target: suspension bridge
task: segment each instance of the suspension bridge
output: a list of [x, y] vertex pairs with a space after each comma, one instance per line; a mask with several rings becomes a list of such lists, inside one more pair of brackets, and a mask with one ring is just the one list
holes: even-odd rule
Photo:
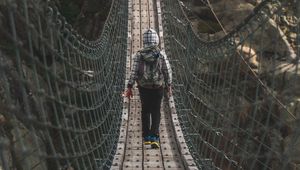
[[[88, 40], [81, 35], [65, 20], [54, 3], [50, 1], [28, 0], [5, 0], [0, 2], [0, 156], [0, 169], [36, 170], [55, 169], [65, 170], [98, 169], [166, 169], [170, 170], [191, 169], [213, 170], [218, 169], [251, 169], [268, 170], [295, 169], [299, 168], [300, 127], [299, 120], [299, 73], [300, 33], [299, 18], [294, 27], [297, 37], [294, 46], [290, 44], [281, 29], [280, 22], [284, 13], [281, 2], [277, 0], [264, 0], [236, 28], [217, 40], [205, 41], [196, 34], [181, 2], [176, 0], [113, 0], [110, 10], [100, 37], [95, 41]], [[129, 100], [121, 95], [125, 88], [130, 74], [133, 54], [142, 48], [141, 33], [148, 28], [153, 28], [160, 34], [160, 47], [168, 56], [173, 72], [173, 95], [164, 97], [161, 113], [160, 138], [161, 148], [153, 149], [143, 145], [141, 127], [141, 109], [138, 90], [134, 88], [134, 98]]]

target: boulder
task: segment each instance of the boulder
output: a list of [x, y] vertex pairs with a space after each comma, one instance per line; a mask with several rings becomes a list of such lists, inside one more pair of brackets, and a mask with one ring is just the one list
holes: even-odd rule
[[248, 72], [250, 68], [253, 69], [255, 69], [256, 72], [259, 65], [258, 58], [258, 57], [254, 49], [249, 47], [250, 46], [245, 45], [243, 46], [238, 46], [237, 50], [237, 54], [241, 64], [241, 70], [245, 72]]
[[242, 0], [232, 0], [228, 1], [224, 0], [219, 1], [219, 2], [212, 4], [211, 5], [216, 15], [223, 26], [227, 32], [229, 32], [234, 29], [238, 25], [250, 14], [251, 14], [254, 8], [254, 6]]
[[[298, 165], [298, 169], [299, 168], [300, 160], [300, 138], [295, 136], [289, 135], [291, 136], [286, 137], [283, 141], [283, 153], [286, 157], [286, 159], [288, 159], [290, 164], [291, 164], [290, 166], [294, 167]], [[300, 133], [298, 129], [297, 133]]]
[[[233, 30], [240, 24], [244, 21], [244, 19], [252, 13], [254, 8], [254, 4], [259, 3], [256, 1], [255, 3], [249, 0], [230, 0], [232, 1], [220, 0], [222, 1], [211, 2], [212, 8], [216, 15], [215, 17], [210, 8], [202, 6], [196, 5], [191, 9], [197, 17], [192, 19], [192, 25], [194, 26], [195, 32], [199, 34], [201, 38], [214, 41], [221, 38], [225, 36], [225, 32], [221, 29], [220, 25], [216, 19], [216, 16], [227, 33]], [[296, 56], [295, 52], [287, 38], [284, 33], [278, 25], [278, 21], [272, 20], [274, 19], [269, 19], [263, 28], [256, 30], [252, 36], [251, 34], [251, 40], [246, 40], [248, 44], [251, 44], [252, 48], [258, 53], [271, 53], [278, 58], [289, 60], [295, 60]], [[295, 38], [295, 34], [289, 34], [289, 39], [294, 40]], [[246, 39], [249, 35], [249, 33], [241, 33]], [[258, 26], [259, 23], [252, 23], [251, 27]], [[210, 36], [202, 35], [202, 33], [214, 34]]]
[[272, 57], [276, 57], [276, 59], [293, 61], [296, 57], [294, 50], [291, 45], [287, 40], [287, 38], [283, 32], [278, 26], [278, 25], [273, 19], [269, 19], [265, 26], [257, 30], [251, 37], [251, 43], [258, 53], [267, 54], [265, 53], [271, 54]]
[[[0, 140], [0, 156], [1, 154], [0, 159], [1, 157], [0, 166], [0, 170], [5, 170], [10, 168], [8, 167], [12, 167], [12, 157], [9, 147], [9, 141], [4, 135], [3, 137], [3, 132], [1, 129], [0, 133], [1, 131]], [[2, 127], [1, 124], [0, 127]]]
[[17, 121], [15, 121], [15, 125], [13, 129], [11, 130], [10, 135], [11, 135], [10, 139], [11, 147], [14, 149], [10, 152], [13, 152], [14, 156], [14, 162], [16, 162], [24, 167], [29, 166], [27, 167], [35, 166], [34, 169], [41, 170], [46, 170], [47, 168], [46, 163], [43, 159], [40, 154], [45, 152], [45, 146], [40, 138], [32, 131], [23, 126], [21, 122]]
[[[217, 17], [222, 25], [225, 29], [228, 32], [232, 30], [251, 13], [254, 7], [253, 5], [242, 0], [231, 0], [229, 1], [225, 0], [217, 1], [211, 1], [210, 0], [212, 9], [207, 6], [208, 5], [204, 6], [194, 3], [191, 9], [196, 16], [201, 19], [198, 24], [194, 24], [198, 26], [197, 27], [196, 32], [202, 33], [215, 33], [221, 31], [222, 31], [221, 27], [216, 18]], [[207, 27], [207, 26], [211, 27], [208, 32], [205, 31], [208, 29], [204, 29], [201, 27]], [[212, 11], [213, 8], [214, 13]], [[216, 16], [214, 15], [215, 12]]]

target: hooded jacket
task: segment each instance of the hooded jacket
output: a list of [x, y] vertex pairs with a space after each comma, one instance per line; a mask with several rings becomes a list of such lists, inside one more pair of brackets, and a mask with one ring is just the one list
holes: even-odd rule
[[151, 29], [149, 29], [144, 32], [143, 37], [143, 44], [144, 48], [136, 53], [134, 56], [134, 60], [133, 65], [131, 72], [130, 79], [129, 79], [127, 87], [132, 88], [135, 82], [138, 81], [139, 76], [138, 75], [139, 71], [139, 67], [141, 60], [142, 55], [149, 52], [154, 53], [158, 53], [161, 55], [162, 59], [162, 66], [161, 68], [165, 86], [170, 86], [172, 82], [172, 73], [170, 65], [167, 56], [166, 56], [164, 51], [160, 51], [159, 46], [158, 48], [159, 42], [159, 38], [155, 30]]

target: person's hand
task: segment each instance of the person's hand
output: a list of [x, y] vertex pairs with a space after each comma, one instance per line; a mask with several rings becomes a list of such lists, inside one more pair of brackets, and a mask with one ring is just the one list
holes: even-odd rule
[[132, 88], [127, 88], [127, 89], [124, 93], [124, 97], [128, 97], [128, 99], [131, 99], [133, 97]]

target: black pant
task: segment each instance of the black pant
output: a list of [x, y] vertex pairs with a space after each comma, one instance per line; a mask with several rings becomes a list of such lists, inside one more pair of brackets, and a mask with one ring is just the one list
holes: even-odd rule
[[[149, 135], [159, 135], [159, 129], [161, 113], [160, 114], [161, 102], [163, 95], [163, 88], [157, 89], [147, 89], [139, 86], [139, 90], [142, 107], [142, 112], [141, 110], [142, 116], [142, 123], [143, 137], [145, 137]], [[151, 117], [151, 123], [150, 120], [150, 115]]]

